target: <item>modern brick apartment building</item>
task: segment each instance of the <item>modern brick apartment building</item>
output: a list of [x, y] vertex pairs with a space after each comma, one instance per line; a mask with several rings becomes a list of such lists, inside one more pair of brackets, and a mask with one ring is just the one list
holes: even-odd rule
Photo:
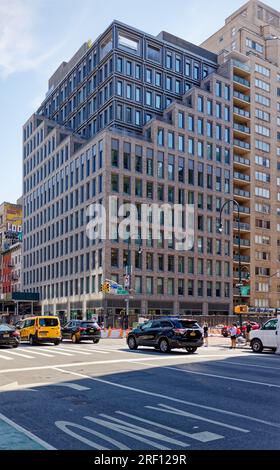
[[[203, 47], [220, 54], [219, 63], [231, 63], [233, 71], [233, 120], [234, 144], [233, 148], [234, 172], [234, 196], [242, 207], [242, 261], [244, 268], [243, 276], [250, 272], [250, 287], [243, 297], [243, 302], [252, 306], [264, 308], [268, 307], [279, 308], [280, 280], [280, 12], [256, 0], [251, 0], [225, 20], [225, 26], [203, 43]], [[237, 264], [235, 259], [234, 270], [237, 279]]]
[[14, 312], [14, 304], [12, 301], [12, 292], [19, 291], [21, 287], [21, 263], [22, 217], [22, 209], [21, 200], [18, 200], [16, 205], [8, 202], [3, 202], [0, 206], [0, 314], [7, 314], [7, 311]]
[[[225, 234], [218, 233], [219, 210], [224, 202], [233, 198], [232, 111], [232, 83], [229, 68], [219, 64], [215, 54], [164, 32], [154, 37], [115, 21], [94, 43], [86, 43], [68, 63], [64, 62], [50, 80], [47, 96], [37, 112], [25, 123], [23, 131], [24, 245], [23, 268], [24, 291], [40, 293], [42, 312], [56, 312], [67, 318], [105, 316], [108, 323], [116, 325], [124, 310], [126, 297], [100, 293], [100, 284], [108, 278], [122, 285], [127, 266], [131, 265], [130, 300], [130, 322], [146, 314], [192, 313], [203, 314], [231, 313], [232, 309], [232, 275], [233, 245], [231, 241], [233, 214], [229, 209], [224, 215]], [[137, 240], [124, 241], [119, 238], [91, 241], [86, 234], [88, 206], [96, 202], [102, 203], [108, 211], [110, 196], [118, 196], [118, 208], [124, 202], [133, 202], [139, 211], [142, 203], [195, 204], [194, 249], [187, 251], [176, 251], [173, 240], [154, 239], [141, 240], [141, 251]], [[172, 218], [168, 229], [175, 230]], [[161, 219], [162, 230], [168, 221]]]

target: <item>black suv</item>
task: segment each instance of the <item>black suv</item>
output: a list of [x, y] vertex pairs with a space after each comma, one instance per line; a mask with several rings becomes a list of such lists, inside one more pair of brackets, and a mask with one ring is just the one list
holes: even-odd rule
[[61, 330], [62, 339], [71, 339], [73, 343], [78, 343], [84, 340], [89, 340], [93, 341], [96, 345], [100, 340], [101, 336], [101, 329], [98, 324], [94, 321], [72, 320], [62, 327]]
[[194, 353], [197, 349], [199, 347], [203, 345], [203, 331], [196, 321], [192, 320], [185, 320], [178, 318], [169, 318], [167, 319], [151, 320], [137, 327], [130, 332], [127, 337], [127, 344], [131, 350], [136, 350], [140, 346], [149, 346], [159, 350], [164, 353], [168, 353], [172, 349], [183, 348], [190, 353]]

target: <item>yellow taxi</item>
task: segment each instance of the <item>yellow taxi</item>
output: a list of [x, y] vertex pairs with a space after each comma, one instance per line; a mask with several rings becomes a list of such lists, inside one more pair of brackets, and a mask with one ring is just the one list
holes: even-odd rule
[[34, 316], [25, 319], [21, 321], [16, 324], [16, 328], [19, 330], [20, 334], [21, 341], [28, 341], [30, 345], [41, 343], [54, 343], [54, 345], [59, 345], [61, 340], [61, 330], [59, 318], [55, 316]]

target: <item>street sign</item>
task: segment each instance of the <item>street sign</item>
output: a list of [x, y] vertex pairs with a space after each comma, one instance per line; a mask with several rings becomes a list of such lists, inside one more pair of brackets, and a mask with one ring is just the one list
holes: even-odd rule
[[250, 286], [243, 286], [240, 288], [241, 294], [242, 296], [246, 296], [250, 294]]
[[128, 291], [122, 288], [118, 288], [116, 294], [119, 295], [128, 295], [129, 293]]
[[125, 275], [124, 278], [124, 286], [125, 288], [129, 288], [130, 284], [130, 277], [129, 275]]

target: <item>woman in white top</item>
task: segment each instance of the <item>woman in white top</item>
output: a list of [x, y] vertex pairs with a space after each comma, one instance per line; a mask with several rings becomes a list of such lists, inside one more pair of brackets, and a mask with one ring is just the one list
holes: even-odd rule
[[231, 345], [230, 349], [236, 349], [237, 330], [237, 326], [234, 322], [230, 328], [229, 330], [231, 339]]

